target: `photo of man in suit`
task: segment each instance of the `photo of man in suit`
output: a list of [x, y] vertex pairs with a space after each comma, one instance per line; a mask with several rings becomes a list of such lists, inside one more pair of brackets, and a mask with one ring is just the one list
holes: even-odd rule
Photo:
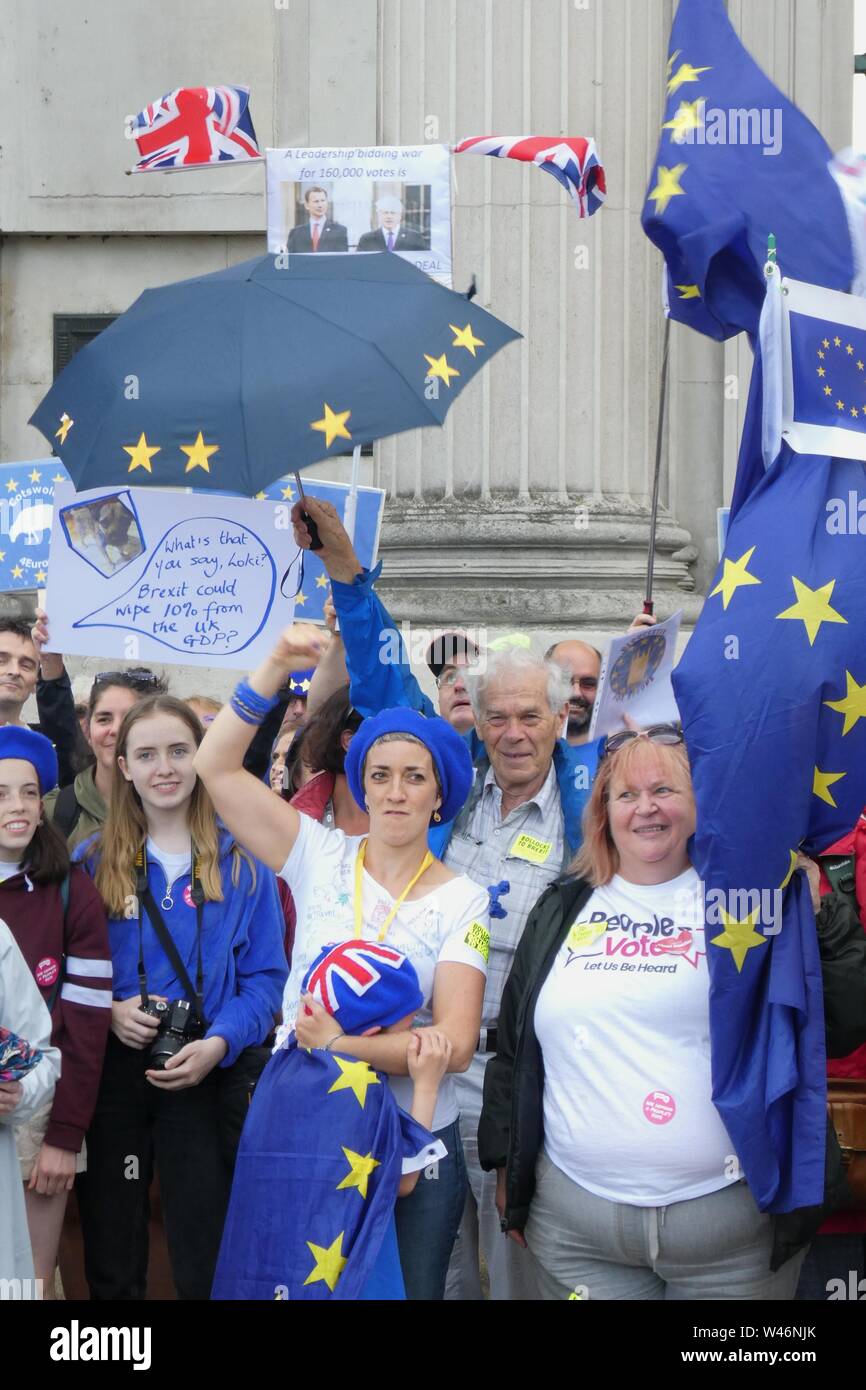
[[376, 204], [379, 226], [377, 230], [365, 233], [359, 238], [357, 248], [359, 252], [404, 251], [429, 249], [429, 242], [418, 230], [402, 225], [403, 205], [400, 199], [392, 195], [388, 195], [379, 199]]
[[348, 252], [348, 239], [346, 226], [329, 220], [327, 216], [329, 198], [326, 189], [316, 186], [305, 189], [304, 203], [309, 222], [294, 227], [289, 231], [287, 249], [289, 253], [311, 253], [315, 252], [344, 253]]

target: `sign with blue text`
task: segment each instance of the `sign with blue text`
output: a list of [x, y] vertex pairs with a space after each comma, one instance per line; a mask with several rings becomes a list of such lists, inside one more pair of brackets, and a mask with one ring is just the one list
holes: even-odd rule
[[[126, 660], [174, 662], [232, 669], [253, 669], [297, 610], [303, 618], [319, 616], [327, 591], [327, 579], [320, 563], [295, 545], [291, 524], [292, 488], [284, 484], [277, 499], [245, 499], [211, 493], [199, 494], [119, 487], [75, 492], [70, 482], [55, 489], [46, 607], [50, 615], [52, 649], [70, 654], [111, 656]], [[358, 500], [358, 548], [362, 563], [373, 564], [383, 500], [379, 490], [360, 489]], [[348, 488], [337, 484], [310, 485], [310, 495], [325, 493], [344, 512]], [[306, 597], [312, 579], [315, 601]]]
[[70, 479], [67, 471], [58, 458], [52, 457], [46, 459], [0, 464], [0, 592], [41, 589], [46, 581], [55, 485]]

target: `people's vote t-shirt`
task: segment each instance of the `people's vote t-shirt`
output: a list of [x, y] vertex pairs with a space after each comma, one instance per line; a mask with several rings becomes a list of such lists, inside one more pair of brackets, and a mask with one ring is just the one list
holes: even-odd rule
[[[355, 864], [362, 837], [348, 837], [338, 829], [328, 830], [309, 817], [301, 813], [299, 835], [279, 875], [290, 885], [298, 915], [291, 971], [284, 992], [282, 1008], [285, 1029], [294, 1026], [302, 980], [324, 946], [355, 938], [354, 893]], [[436, 966], [442, 961], [468, 964], [486, 976], [489, 935], [487, 891], [461, 874], [418, 899], [403, 902], [389, 925], [385, 940], [408, 957], [417, 973], [425, 1004], [416, 1018], [421, 1026], [432, 1023], [431, 1004]], [[392, 908], [395, 899], [364, 870], [362, 874], [362, 938], [378, 941], [381, 927]], [[441, 1081], [432, 1129], [440, 1131], [459, 1117], [453, 1077], [447, 1074]], [[410, 1077], [389, 1078], [397, 1103], [408, 1112], [411, 1108], [413, 1085]]]
[[711, 1099], [708, 975], [701, 884], [692, 868], [675, 879], [659, 885], [634, 885], [617, 876], [593, 894], [570, 929], [538, 997], [534, 1021], [544, 1060], [544, 1125], [546, 1150], [552, 1162], [582, 1187], [606, 1199], [639, 1206], [663, 1205], [704, 1195], [725, 1186], [737, 1169], [730, 1140]]

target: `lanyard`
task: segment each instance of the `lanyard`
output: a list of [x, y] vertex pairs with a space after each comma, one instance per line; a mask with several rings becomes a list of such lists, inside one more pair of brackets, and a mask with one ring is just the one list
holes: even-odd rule
[[[356, 939], [361, 938], [363, 929], [362, 908], [362, 892], [363, 870], [367, 841], [365, 837], [358, 848], [355, 867], [354, 898], [354, 934]], [[384, 941], [389, 927], [402, 904], [411, 890], [434, 861], [432, 853], [428, 850], [419, 868], [396, 899], [381, 928], [378, 937], [379, 942]]]

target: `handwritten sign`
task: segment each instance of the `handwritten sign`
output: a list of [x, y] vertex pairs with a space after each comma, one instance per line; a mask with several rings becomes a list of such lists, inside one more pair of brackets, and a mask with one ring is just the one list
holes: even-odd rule
[[50, 614], [53, 649], [67, 653], [111, 655], [128, 660], [180, 662], [232, 669], [251, 669], [267, 653], [282, 628], [292, 620], [307, 557], [293, 541], [289, 499], [273, 502], [145, 489], [99, 489], [76, 494], [69, 483], [56, 488], [46, 606]]
[[679, 722], [679, 714], [673, 691], [671, 676], [675, 660], [675, 651], [682, 615], [681, 611], [665, 621], [613, 639], [602, 666], [589, 735], [590, 739], [622, 731], [626, 726], [623, 716], [627, 715], [643, 727], [658, 723]]

